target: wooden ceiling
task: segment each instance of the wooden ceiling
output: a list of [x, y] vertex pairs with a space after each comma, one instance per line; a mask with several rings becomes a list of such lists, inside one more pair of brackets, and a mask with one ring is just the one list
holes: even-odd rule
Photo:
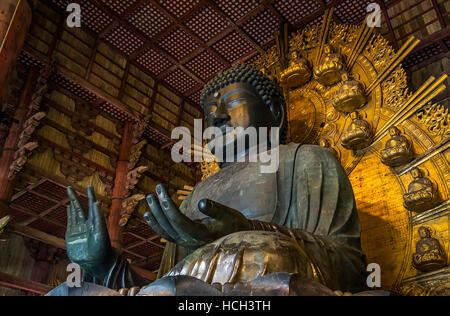
[[[367, 5], [375, 0], [257, 0], [185, 0], [181, 1], [169, 0], [80, 0], [83, 27], [89, 28], [153, 75], [157, 80], [161, 80], [192, 102], [198, 103], [202, 87], [218, 72], [225, 69], [238, 62], [252, 62], [266, 49], [273, 44], [273, 35], [283, 24], [288, 23], [292, 31], [306, 25], [320, 23], [325, 10], [330, 7], [336, 7], [334, 20], [339, 23], [359, 24], [365, 18]], [[414, 34], [419, 37], [426, 37], [428, 28], [437, 21], [443, 30], [449, 18], [445, 1], [434, 0], [414, 1], [384, 0], [379, 2], [383, 11], [383, 19], [381, 31], [398, 47], [405, 39]], [[447, 52], [450, 41], [448, 35], [443, 41], [410, 59], [405, 63], [409, 67], [435, 55]], [[73, 0], [44, 0], [51, 1], [63, 10]], [[417, 21], [417, 26], [409, 31], [402, 30], [412, 20]], [[434, 10], [434, 17], [425, 21], [421, 21], [421, 16]], [[401, 15], [410, 10], [416, 12], [418, 16], [410, 15], [405, 18]], [[401, 18], [402, 22], [393, 26], [390, 21]], [[390, 20], [387, 24], [386, 17]]]

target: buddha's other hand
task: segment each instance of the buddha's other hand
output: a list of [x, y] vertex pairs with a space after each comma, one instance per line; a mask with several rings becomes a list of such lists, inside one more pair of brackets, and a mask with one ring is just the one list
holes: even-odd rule
[[210, 200], [201, 200], [198, 206], [200, 211], [209, 217], [199, 221], [194, 221], [183, 214], [168, 195], [163, 185], [159, 184], [156, 188], [157, 196], [151, 195], [147, 196], [147, 202], [151, 210], [144, 215], [145, 219], [155, 232], [168, 241], [190, 249], [194, 249], [233, 233], [241, 231], [249, 231], [253, 229], [251, 222], [246, 217], [236, 210], [230, 208]]
[[88, 205], [88, 219], [85, 218], [85, 212], [75, 191], [69, 186], [67, 190], [70, 199], [70, 203], [67, 209], [67, 219], [66, 244], [68, 256], [72, 262], [80, 265], [82, 269], [90, 275], [99, 279], [103, 280], [109, 270], [115, 259], [115, 254], [111, 245], [104, 216], [101, 211], [100, 206], [95, 197], [94, 191], [92, 187], [87, 187]]

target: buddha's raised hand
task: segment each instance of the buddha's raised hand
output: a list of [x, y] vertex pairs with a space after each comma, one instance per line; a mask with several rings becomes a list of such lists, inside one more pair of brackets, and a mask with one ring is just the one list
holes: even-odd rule
[[163, 185], [159, 184], [156, 188], [157, 196], [151, 195], [147, 196], [147, 202], [151, 210], [144, 215], [145, 219], [155, 232], [168, 241], [192, 249], [200, 247], [208, 243], [235, 232], [253, 230], [251, 222], [246, 217], [236, 210], [232, 209], [210, 200], [201, 200], [199, 203], [199, 210], [209, 217], [201, 221], [194, 221], [183, 214], [168, 195]]
[[70, 203], [67, 209], [67, 218], [66, 245], [68, 255], [71, 261], [80, 265], [82, 269], [92, 276], [102, 280], [106, 275], [110, 267], [113, 263], [115, 254], [111, 245], [104, 216], [101, 211], [100, 206], [95, 197], [94, 191], [92, 187], [87, 187], [88, 205], [88, 218], [86, 219], [84, 210], [75, 191], [69, 186], [67, 190], [70, 199]]

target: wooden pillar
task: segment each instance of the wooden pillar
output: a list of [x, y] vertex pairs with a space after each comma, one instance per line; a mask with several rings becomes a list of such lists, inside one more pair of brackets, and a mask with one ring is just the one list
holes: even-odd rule
[[12, 124], [5, 142], [3, 152], [0, 158], [0, 218], [8, 213], [9, 208], [8, 207], [13, 192], [14, 182], [8, 178], [9, 168], [14, 159], [14, 155], [17, 149], [17, 146], [24, 122], [27, 118], [30, 103], [35, 90], [37, 80], [39, 76], [39, 70], [33, 67], [30, 71], [26, 80], [24, 88], [13, 118], [19, 122]]
[[38, 243], [38, 248], [35, 255], [35, 261], [32, 272], [31, 280], [37, 282], [44, 284], [47, 284], [52, 262], [54, 259], [57, 249], [53, 247], [42, 243]]
[[5, 99], [9, 79], [13, 68], [24, 43], [26, 35], [31, 24], [32, 16], [32, 12], [27, 0], [1, 0], [0, 3], [0, 102]]
[[119, 159], [117, 165], [111, 207], [108, 222], [108, 229], [112, 246], [121, 252], [123, 244], [122, 230], [119, 224], [121, 216], [122, 202], [125, 194], [129, 162], [131, 153], [133, 136], [133, 126], [128, 121], [125, 126], [119, 153]]

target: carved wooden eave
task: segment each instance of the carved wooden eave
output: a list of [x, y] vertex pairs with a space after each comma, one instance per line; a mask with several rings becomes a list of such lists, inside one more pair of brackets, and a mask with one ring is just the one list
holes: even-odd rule
[[140, 142], [134, 145], [133, 145], [130, 156], [130, 161], [128, 166], [128, 170], [133, 170], [139, 161], [142, 154], [142, 151], [145, 146], [146, 146], [147, 142], [148, 141], [144, 140]]
[[102, 170], [98, 172], [99, 179], [102, 183], [104, 185], [104, 189], [106, 193], [107, 197], [111, 198], [112, 196], [113, 189], [114, 183], [114, 177], [110, 174], [106, 173], [106, 172]]
[[135, 188], [143, 174], [148, 170], [148, 167], [144, 166], [140, 166], [128, 172], [127, 177], [126, 188], [127, 192], [123, 195], [126, 197], [129, 197]]
[[139, 202], [145, 198], [145, 194], [135, 194], [123, 200], [122, 203], [121, 218], [118, 224], [122, 227], [126, 226], [135, 211], [137, 206], [138, 206]]
[[36, 142], [29, 142], [33, 135], [36, 129], [40, 124], [41, 120], [47, 115], [43, 112], [38, 112], [24, 122], [23, 126], [23, 130], [19, 136], [19, 140], [18, 142], [17, 149], [14, 155], [14, 159], [11, 164], [9, 168], [8, 179], [13, 180], [19, 171], [20, 172], [33, 152], [40, 145]]
[[91, 136], [94, 130], [91, 124], [89, 124], [89, 120], [96, 118], [99, 113], [99, 109], [93, 109], [89, 103], [78, 100], [76, 100], [75, 105], [74, 115], [71, 117], [72, 127], [76, 130], [81, 134], [87, 136]]
[[92, 176], [96, 170], [96, 167], [85, 160], [80, 159], [79, 155], [73, 155], [69, 152], [63, 151], [59, 148], [53, 148], [54, 157], [60, 164], [60, 169], [61, 173], [65, 176], [68, 181], [73, 183], [81, 181], [86, 177]]

